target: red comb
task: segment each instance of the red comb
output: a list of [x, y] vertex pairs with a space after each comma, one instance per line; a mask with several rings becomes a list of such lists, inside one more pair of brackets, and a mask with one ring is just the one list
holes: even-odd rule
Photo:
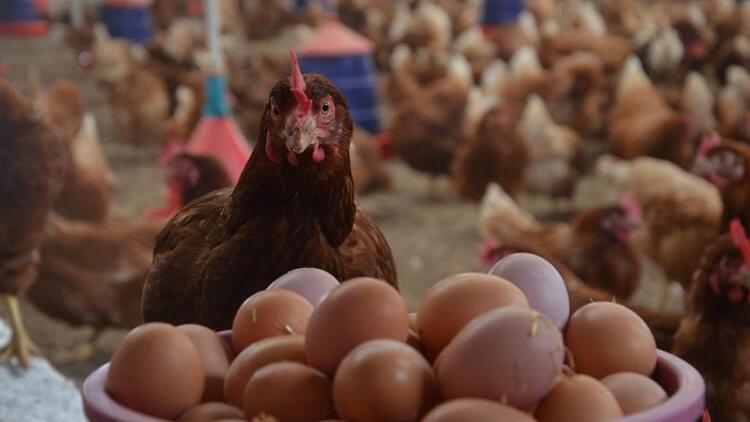
[[635, 197], [629, 193], [623, 193], [620, 197], [618, 202], [620, 206], [624, 209], [627, 214], [632, 217], [638, 219], [642, 219], [642, 210], [640, 205]]
[[701, 140], [698, 151], [698, 155], [703, 157], [707, 155], [710, 151], [717, 147], [721, 144], [721, 138], [719, 134], [715, 132], [713, 132], [704, 136]]
[[312, 102], [305, 93], [306, 86], [295, 51], [290, 51], [291, 71], [291, 90], [303, 112], [306, 112], [310, 110], [312, 106]]
[[741, 253], [743, 260], [746, 265], [750, 265], [750, 241], [747, 239], [744, 227], [743, 226], [739, 219], [733, 219], [730, 224], [730, 231], [735, 247], [739, 249]]

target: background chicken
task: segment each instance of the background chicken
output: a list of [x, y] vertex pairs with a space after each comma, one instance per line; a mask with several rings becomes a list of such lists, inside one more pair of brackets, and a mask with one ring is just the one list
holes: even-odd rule
[[585, 283], [606, 291], [623, 300], [628, 299], [638, 285], [640, 274], [640, 260], [636, 251], [629, 241], [630, 236], [640, 222], [640, 209], [634, 204], [628, 201], [615, 205], [589, 209], [576, 216], [570, 224], [543, 224], [524, 211], [497, 185], [491, 185], [482, 202], [479, 219], [480, 230], [484, 237], [491, 237], [501, 244], [507, 239], [511, 241], [515, 238], [523, 238], [530, 242], [539, 243], [541, 250], [547, 250], [575, 272]]
[[750, 391], [747, 386], [750, 375], [747, 354], [750, 346], [747, 326], [748, 322], [748, 295], [750, 284], [747, 274], [750, 269], [750, 247], [741, 224], [736, 220], [732, 223], [730, 233], [723, 236], [708, 247], [688, 294], [687, 308], [678, 332], [675, 337], [673, 353], [681, 357], [698, 369], [706, 382], [707, 390], [707, 404], [712, 420], [747, 421], [750, 414]]
[[610, 115], [607, 133], [611, 152], [620, 157], [629, 159], [646, 155], [671, 161], [684, 168], [690, 167], [694, 153], [692, 129], [687, 119], [670, 108], [644, 73], [639, 60], [633, 56], [625, 66], [619, 84], [613, 108]]
[[[235, 189], [218, 191], [193, 202], [174, 217], [159, 236], [154, 251], [154, 261], [144, 289], [143, 311], [146, 321], [162, 320], [173, 323], [196, 322], [217, 329], [228, 329], [238, 306], [253, 293], [264, 288], [283, 273], [297, 267], [318, 267], [328, 271], [342, 281], [362, 274], [377, 277], [397, 286], [395, 267], [389, 246], [373, 222], [355, 206], [349, 158], [352, 122], [343, 97], [328, 81], [316, 74], [303, 77], [293, 55], [291, 84], [285, 78], [273, 88], [261, 125], [261, 138]], [[283, 128], [291, 124], [298, 129], [291, 135]], [[314, 131], [317, 138], [309, 138]], [[248, 281], [247, 274], [254, 274]]]
[[61, 189], [65, 174], [66, 157], [63, 142], [49, 125], [43, 121], [40, 112], [32, 108], [31, 104], [4, 80], [0, 79], [0, 159], [0, 171], [3, 182], [0, 187], [0, 234], [0, 296], [6, 305], [13, 332], [11, 341], [3, 353], [3, 357], [17, 357], [21, 365], [26, 366], [34, 348], [23, 326], [17, 301], [17, 297], [25, 292], [36, 279], [41, 244], [48, 215]]
[[350, 156], [352, 176], [356, 192], [361, 194], [390, 189], [392, 184], [392, 179], [377, 147], [375, 139], [365, 131], [355, 127], [354, 131], [352, 135]]

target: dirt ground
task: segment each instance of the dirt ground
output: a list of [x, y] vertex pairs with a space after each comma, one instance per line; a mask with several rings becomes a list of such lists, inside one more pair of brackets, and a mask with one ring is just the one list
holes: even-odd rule
[[[480, 240], [477, 228], [477, 205], [458, 201], [452, 194], [447, 181], [442, 181], [441, 192], [437, 197], [428, 194], [429, 180], [398, 162], [391, 162], [390, 166], [395, 182], [393, 191], [369, 196], [362, 199], [365, 210], [376, 220], [390, 243], [396, 259], [403, 294], [410, 308], [414, 309], [426, 288], [452, 273], [477, 270]], [[164, 192], [160, 173], [156, 165], [158, 151], [156, 147], [135, 147], [118, 142], [105, 95], [77, 64], [74, 53], [62, 44], [59, 35], [37, 41], [19, 41], [0, 38], [0, 60], [7, 65], [7, 77], [19, 88], [26, 90], [26, 76], [29, 68], [37, 68], [46, 83], [62, 78], [73, 80], [82, 86], [89, 109], [95, 113], [105, 150], [116, 177], [116, 205], [121, 213], [132, 218], [139, 218], [144, 211], [161, 204]], [[31, 335], [53, 361], [91, 336], [91, 329], [70, 326], [46, 317], [27, 303], [23, 303], [23, 310]], [[544, 198], [522, 198], [521, 203], [537, 215], [568, 214], [571, 210], [607, 202], [614, 197], [606, 183], [593, 179], [584, 179], [573, 203], [554, 203]], [[59, 369], [79, 383], [95, 368], [108, 360], [115, 346], [125, 333], [120, 330], [108, 330], [96, 342], [96, 352], [89, 360], [72, 364], [56, 364]], [[642, 293], [642, 297], [651, 297], [650, 293]]]

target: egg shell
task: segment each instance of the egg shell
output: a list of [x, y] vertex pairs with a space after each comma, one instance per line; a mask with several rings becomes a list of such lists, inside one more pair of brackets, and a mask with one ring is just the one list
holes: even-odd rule
[[418, 333], [417, 317], [417, 313], [410, 313], [409, 316], [409, 329], [415, 331], [413, 332]]
[[311, 305], [316, 306], [326, 294], [341, 283], [331, 274], [323, 270], [316, 268], [298, 268], [287, 273], [281, 276], [268, 286], [267, 290], [280, 288], [292, 291], [302, 296], [309, 301]]
[[622, 418], [623, 414], [614, 396], [602, 383], [589, 376], [580, 374], [569, 377], [565, 377], [560, 380], [549, 394], [539, 405], [534, 415], [539, 422], [600, 422], [616, 420]]
[[224, 380], [230, 364], [230, 352], [227, 347], [225, 342], [212, 330], [204, 326], [193, 324], [187, 324], [176, 327], [188, 336], [195, 346], [200, 354], [203, 364], [205, 379], [204, 393], [202, 401], [207, 402], [224, 400]]
[[519, 410], [490, 400], [474, 398], [465, 398], [452, 400], [444, 403], [435, 408], [426, 415], [422, 422], [496, 422], [500, 421], [505, 422], [536, 422], [533, 417]]
[[570, 301], [565, 281], [555, 267], [542, 257], [528, 253], [514, 253], [498, 261], [490, 271], [490, 274], [501, 277], [509, 281], [520, 289], [528, 300], [531, 308], [540, 311], [552, 320], [558, 328], [562, 329], [568, 320], [570, 312]]
[[241, 352], [230, 365], [225, 378], [224, 387], [224, 393], [227, 402], [235, 406], [242, 407], [244, 398], [244, 390], [248, 381], [257, 370], [269, 364], [282, 361], [289, 361], [301, 363], [306, 363], [304, 343], [304, 337], [292, 335], [272, 337], [256, 342]]
[[602, 384], [613, 394], [621, 408], [624, 415], [629, 415], [650, 409], [662, 403], [667, 399], [667, 395], [663, 388], [652, 379], [640, 374], [623, 372], [610, 375], [601, 380]]
[[270, 337], [293, 334], [305, 336], [307, 324], [313, 309], [311, 304], [304, 297], [285, 289], [275, 289], [256, 293], [245, 301], [239, 309], [234, 319], [232, 327], [232, 338], [235, 352], [239, 352], [254, 342]]
[[565, 335], [565, 344], [573, 355], [575, 370], [579, 373], [586, 374], [598, 379], [617, 372], [634, 372], [649, 376], [653, 372], [657, 361], [657, 353], [655, 340], [647, 324], [636, 314], [625, 306], [610, 302], [595, 302], [584, 306], [574, 313], [567, 325]]
[[204, 371], [200, 354], [188, 336], [171, 325], [163, 323], [148, 323], [134, 329], [125, 337], [112, 356], [105, 385], [106, 392], [122, 405], [145, 414], [165, 419], [174, 420], [188, 409], [200, 403], [204, 388]]
[[395, 289], [383, 281], [371, 278], [357, 278], [343, 283], [329, 293], [314, 311], [310, 319], [305, 340], [306, 354], [309, 364], [330, 375], [334, 374], [340, 362], [353, 348], [366, 341], [376, 339], [390, 339], [405, 342], [408, 336], [408, 313], [404, 301]]
[[337, 413], [342, 419], [365, 422], [416, 421], [438, 402], [438, 388], [436, 379], [428, 362], [415, 350], [404, 343], [393, 340], [372, 340], [359, 345], [348, 354], [337, 370], [333, 385], [333, 395]]
[[334, 415], [330, 380], [325, 374], [311, 367], [295, 362], [278, 362], [263, 367], [256, 372], [249, 381], [244, 392], [244, 409], [247, 417], [252, 418], [262, 413], [275, 417], [280, 421], [291, 422], [312, 422], [331, 417]]
[[440, 352], [466, 324], [476, 317], [494, 309], [510, 306], [529, 307], [528, 301], [520, 289], [502, 278], [480, 273], [465, 273], [452, 276], [437, 283], [429, 289], [421, 302], [417, 316], [418, 331], [421, 341], [432, 356], [437, 356]]
[[214, 422], [221, 419], [234, 418], [244, 419], [244, 412], [240, 409], [225, 403], [217, 402], [206, 402], [198, 405], [190, 409], [181, 415], [177, 422]]
[[519, 408], [528, 408], [542, 399], [551, 389], [563, 369], [564, 349], [561, 333], [547, 317], [537, 311], [525, 308], [506, 307], [491, 311], [475, 319], [464, 328], [440, 357], [436, 369], [443, 398], [447, 400], [468, 397], [483, 398], [500, 402]]

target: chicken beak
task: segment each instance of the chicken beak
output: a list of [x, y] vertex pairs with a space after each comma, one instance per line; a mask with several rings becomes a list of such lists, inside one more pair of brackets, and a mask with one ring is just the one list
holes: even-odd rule
[[291, 152], [296, 154], [300, 154], [307, 150], [307, 149], [316, 142], [314, 136], [313, 136], [303, 129], [295, 128], [292, 134], [287, 138], [286, 145], [287, 149]]

